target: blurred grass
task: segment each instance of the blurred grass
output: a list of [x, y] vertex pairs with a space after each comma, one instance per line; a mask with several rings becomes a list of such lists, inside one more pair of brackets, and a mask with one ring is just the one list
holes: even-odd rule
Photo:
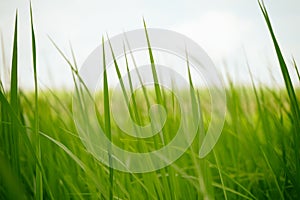
[[[246, 197], [250, 199], [277, 199], [281, 192], [286, 199], [296, 199], [297, 191], [292, 178], [296, 177], [292, 124], [287, 93], [283, 90], [276, 91], [265, 88], [259, 88], [258, 98], [266, 120], [269, 132], [265, 132], [264, 124], [261, 119], [255, 93], [249, 88], [227, 88], [228, 105], [227, 109], [228, 113], [222, 135], [214, 150], [217, 160], [212, 153], [204, 159], [199, 159], [197, 153], [198, 140], [196, 140], [188, 151], [170, 167], [174, 172], [171, 179], [177, 184], [176, 190], [163, 182], [163, 178], [170, 180], [170, 175], [159, 171], [136, 175], [114, 171], [114, 196], [124, 199], [168, 198], [165, 192], [165, 186], [179, 199], [184, 198], [192, 199], [198, 197], [202, 199], [202, 195], [217, 198], [224, 198], [224, 189], [228, 199], [242, 199]], [[70, 112], [72, 105], [72, 95], [66, 92], [54, 97], [55, 92], [43, 91], [39, 97], [39, 108], [44, 112], [38, 116], [40, 132], [45, 136], [41, 138], [41, 147], [42, 153], [41, 162], [46, 172], [45, 176], [55, 199], [60, 198], [68, 199], [81, 198], [109, 198], [110, 175], [109, 169], [97, 161], [85, 149], [79, 138]], [[28, 148], [20, 143], [21, 169], [21, 179], [28, 197], [34, 195], [34, 183], [32, 178], [35, 177], [35, 163]], [[112, 126], [112, 142], [128, 150], [136, 148], [136, 144], [131, 142], [131, 138], [120, 131], [116, 126]], [[34, 112], [31, 107], [31, 103], [34, 99], [34, 93], [26, 95], [27, 100], [21, 96], [21, 102], [26, 124], [34, 124]], [[143, 92], [137, 93], [137, 105], [144, 105], [139, 100]], [[103, 99], [99, 98], [97, 105], [104, 105]], [[48, 198], [48, 191], [44, 187], [44, 198]], [[209, 115], [209, 110], [203, 109], [203, 115]], [[2, 144], [4, 142], [1, 136], [1, 154], [4, 150]], [[203, 98], [201, 104], [210, 104]], [[30, 131], [26, 134], [30, 136], [35, 132]], [[208, 119], [204, 124], [204, 128], [207, 128]], [[169, 121], [169, 126], [177, 121]], [[3, 191], [2, 196], [9, 195]], [[3, 120], [1, 126], [6, 125]], [[149, 140], [145, 144], [153, 142]], [[5, 187], [3, 181], [1, 186]], [[236, 112], [240, 113], [236, 117]], [[199, 89], [197, 92], [202, 93]]]
[[[87, 152], [78, 135], [72, 116], [72, 94], [68, 91], [61, 92], [49, 90], [39, 91], [37, 81], [36, 48], [32, 12], [31, 17], [32, 50], [35, 88], [34, 92], [19, 92], [18, 80], [17, 19], [16, 15], [11, 73], [11, 87], [8, 93], [1, 86], [0, 95], [1, 116], [0, 131], [0, 199], [146, 199], [296, 199], [300, 199], [299, 138], [300, 123], [299, 110], [299, 88], [293, 87], [286, 63], [281, 52], [264, 5], [260, 3], [261, 8], [272, 38], [285, 83], [286, 89], [274, 89], [263, 86], [257, 87], [253, 82], [252, 87], [235, 85], [231, 82], [226, 89], [227, 101], [227, 113], [224, 128], [220, 139], [212, 152], [205, 159], [199, 159], [198, 150], [210, 120], [210, 97], [206, 90], [195, 88], [191, 77], [187, 55], [187, 68], [190, 88], [180, 91], [191, 96], [192, 102], [186, 102], [186, 105], [179, 105], [173, 93], [157, 85], [153, 88], [143, 87], [133, 93], [132, 97], [127, 97], [130, 107], [132, 118], [139, 124], [149, 124], [149, 117], [144, 113], [149, 113], [149, 105], [156, 103], [163, 105], [168, 112], [163, 137], [157, 135], [150, 139], [137, 139], [127, 135], [120, 130], [110, 116], [110, 106], [109, 102], [110, 92], [106, 73], [104, 73], [104, 89], [97, 94], [95, 105], [100, 124], [105, 128], [108, 137], [115, 144], [129, 151], [143, 152], [156, 149], [169, 142], [177, 131], [177, 125], [180, 120], [179, 106], [190, 106], [194, 108], [196, 103], [201, 104], [201, 113], [191, 113], [189, 120], [193, 121], [200, 114], [201, 124], [198, 135], [189, 149], [175, 162], [166, 168], [153, 172], [141, 174], [133, 174], [116, 171], [103, 165]], [[158, 80], [155, 63], [145, 22], [144, 23], [153, 78]], [[78, 77], [78, 71], [74, 53], [72, 49], [73, 62], [54, 44], [72, 70], [73, 78]], [[118, 63], [114, 57], [114, 65], [120, 81], [121, 76]], [[84, 89], [74, 81], [76, 91], [80, 95]], [[299, 76], [297, 65], [294, 60], [295, 73]], [[129, 71], [127, 55], [125, 55], [127, 71]], [[130, 75], [129, 78], [130, 89], [133, 90]], [[125, 87], [120, 95], [126, 95]], [[248, 66], [252, 81], [251, 66]], [[106, 66], [105, 59], [103, 65]]]

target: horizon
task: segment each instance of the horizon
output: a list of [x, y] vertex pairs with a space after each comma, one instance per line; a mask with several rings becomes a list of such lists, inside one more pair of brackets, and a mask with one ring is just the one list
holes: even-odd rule
[[[184, 6], [177, 0], [171, 5], [164, 3], [152, 2], [151, 5], [145, 1], [132, 0], [133, 4], [123, 2], [119, 9], [115, 7], [113, 2], [103, 2], [89, 1], [85, 3], [67, 1], [58, 1], [44, 2], [32, 1], [37, 42], [38, 78], [41, 88], [62, 88], [71, 89], [73, 85], [69, 67], [47, 37], [50, 36], [66, 54], [70, 56], [69, 42], [74, 49], [78, 65], [80, 68], [88, 55], [101, 43], [101, 35], [107, 33], [110, 37], [126, 31], [142, 28], [142, 17], [146, 18], [147, 28], [162, 28], [182, 33], [196, 42], [206, 51], [225, 80], [226, 73], [230, 74], [233, 82], [237, 84], [252, 85], [247, 67], [248, 61], [256, 84], [261, 84], [271, 87], [283, 87], [284, 83], [280, 73], [279, 65], [266, 27], [257, 2], [224, 1], [217, 0], [209, 2], [188, 1]], [[30, 40], [28, 40], [30, 32], [29, 19], [29, 3], [20, 0], [7, 2], [0, 1], [0, 28], [3, 38], [4, 52], [0, 55], [1, 70], [11, 66], [12, 39], [13, 23], [16, 9], [18, 9], [19, 17], [19, 70], [20, 87], [27, 90], [33, 89], [33, 76], [30, 49]], [[280, 46], [287, 61], [291, 64], [294, 57], [297, 63], [300, 59], [300, 39], [296, 36], [300, 34], [300, 27], [292, 25], [300, 22], [300, 15], [296, 6], [300, 7], [300, 2], [294, 0], [286, 4], [282, 1], [266, 2]], [[296, 86], [300, 86], [295, 72], [291, 71], [291, 77]], [[5, 85], [8, 86], [8, 78], [5, 72], [0, 75]], [[176, 13], [183, 9], [182, 16]], [[294, 70], [292, 65], [288, 65], [289, 69]], [[99, 20], [101, 25], [94, 26]], [[167, 13], [164, 10], [171, 6]], [[160, 4], [159, 8], [152, 6]], [[218, 7], [213, 6], [217, 1]], [[191, 12], [185, 12], [190, 8]], [[291, 16], [294, 20], [288, 20]]]

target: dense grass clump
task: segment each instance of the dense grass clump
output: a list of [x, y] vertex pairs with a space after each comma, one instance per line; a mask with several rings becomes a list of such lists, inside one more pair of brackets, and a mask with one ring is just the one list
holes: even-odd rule
[[[276, 89], [265, 86], [241, 86], [230, 83], [226, 89], [227, 103], [227, 113], [221, 137], [214, 149], [207, 157], [200, 159], [198, 155], [202, 137], [210, 121], [210, 97], [205, 89], [194, 88], [189, 69], [187, 74], [191, 87], [180, 91], [192, 96], [194, 101], [201, 105], [201, 125], [198, 131], [199, 133], [190, 148], [175, 162], [169, 166], [153, 172], [136, 174], [121, 172], [105, 166], [97, 160], [87, 151], [79, 137], [73, 118], [72, 103], [73, 94], [69, 91], [39, 91], [37, 79], [36, 48], [32, 12], [31, 13], [32, 52], [35, 91], [23, 93], [18, 87], [18, 68], [17, 15], [16, 17], [13, 47], [10, 90], [5, 90], [1, 83], [0, 100], [0, 199], [166, 199], [300, 199], [300, 137], [299, 89], [293, 86], [286, 64], [271, 26], [270, 20], [264, 5], [260, 4], [263, 15], [269, 28], [285, 83], [286, 89]], [[99, 123], [106, 132], [108, 138], [120, 147], [129, 151], [142, 152], [152, 151], [161, 147], [172, 139], [177, 130], [180, 119], [179, 106], [194, 106], [188, 102], [184, 105], [179, 105], [172, 92], [157, 85], [151, 88], [145, 87], [133, 92], [132, 97], [128, 97], [130, 114], [135, 122], [142, 125], [150, 122], [148, 116], [150, 105], [157, 103], [163, 105], [167, 111], [167, 120], [162, 132], [166, 133], [161, 138], [159, 134], [149, 139], [137, 139], [123, 133], [111, 117], [110, 91], [106, 73], [104, 73], [103, 88], [96, 94], [95, 103]], [[151, 47], [151, 36], [147, 35], [146, 25], [145, 30], [148, 43], [149, 57], [153, 78], [157, 79], [156, 68]], [[73, 51], [73, 59], [69, 59], [58, 49], [71, 68], [74, 80], [80, 79]], [[84, 83], [74, 81], [76, 92], [84, 90]], [[114, 57], [114, 67], [120, 79], [120, 67]], [[122, 88], [119, 95], [125, 95], [126, 88]], [[193, 120], [194, 116], [192, 112], [189, 120]], [[127, 55], [125, 55], [127, 65]]]

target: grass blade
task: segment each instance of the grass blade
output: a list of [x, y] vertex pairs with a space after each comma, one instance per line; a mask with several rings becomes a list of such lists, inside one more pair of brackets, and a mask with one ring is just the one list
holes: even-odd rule
[[18, 13], [16, 13], [15, 22], [14, 40], [13, 45], [13, 54], [12, 59], [11, 78], [11, 86], [10, 90], [11, 94], [11, 104], [15, 112], [18, 113]]
[[[12, 62], [11, 73], [11, 78], [10, 97], [10, 101], [12, 108], [15, 113], [19, 114], [19, 107], [18, 86], [18, 12], [16, 12], [15, 23], [14, 37], [13, 48]], [[20, 178], [20, 174], [19, 155], [19, 133], [13, 125], [11, 128], [11, 154], [10, 154], [12, 162], [12, 165], [17, 178]], [[12, 118], [12, 124], [14, 124], [13, 122], [14, 118]]]
[[300, 150], [299, 152], [300, 144], [299, 136], [300, 124], [300, 111], [297, 98], [295, 92], [289, 73], [287, 67], [286, 63], [284, 59], [280, 48], [273, 30], [268, 13], [264, 4], [265, 3], [259, 1], [259, 5], [263, 14], [269, 30], [276, 52], [279, 63], [285, 84], [288, 95], [290, 101], [290, 105], [293, 117], [294, 137], [294, 149], [295, 155], [296, 175], [297, 185], [296, 185], [298, 197], [300, 197]]
[[155, 86], [154, 84], [156, 96], [158, 103], [162, 104], [162, 95], [160, 87], [158, 84], [159, 84], [158, 76], [157, 73], [154, 60], [152, 49], [150, 43], [150, 41], [146, 25], [144, 18], [143, 20], [144, 26], [147, 42], [149, 54], [151, 66], [152, 73], [154, 82], [155, 82]]
[[295, 70], [297, 74], [298, 80], [300, 83], [300, 75], [296, 62], [294, 58], [293, 59], [293, 63]]
[[[155, 91], [157, 103], [163, 105], [164, 105], [164, 102], [162, 96], [162, 92], [160, 87], [157, 73], [155, 64], [152, 50], [148, 33], [145, 20], [143, 19], [145, 33], [147, 41], [149, 57], [150, 59], [152, 73], [154, 84]], [[160, 137], [163, 144], [165, 144], [164, 135], [161, 130], [160, 135]], [[160, 119], [161, 121], [163, 120], [161, 119]], [[166, 107], [165, 105], [164, 107]]]
[[143, 82], [141, 76], [139, 72], [138, 67], [137, 65], [132, 51], [127, 37], [126, 34], [127, 33], [124, 33], [124, 37], [125, 37], [126, 44], [128, 47], [131, 57], [132, 60], [137, 73], [138, 78], [140, 83], [142, 86], [143, 95], [144, 95], [146, 101], [147, 107], [150, 107], [150, 103], [146, 88], [143, 84]]
[[[108, 136], [109, 139], [112, 143], [111, 129], [110, 114], [109, 95], [108, 84], [106, 66], [105, 54], [104, 41], [104, 37], [102, 37], [103, 58], [103, 82], [104, 100], [104, 115], [105, 125], [105, 131]], [[113, 169], [111, 143], [109, 146], [108, 153], [110, 169], [109, 168], [110, 175], [109, 180], [110, 178], [110, 196], [109, 194], [110, 200], [114, 199], [113, 198]]]
[[[40, 144], [39, 123], [39, 118], [38, 97], [38, 93], [37, 72], [37, 67], [36, 50], [36, 46], [35, 33], [33, 25], [32, 5], [30, 3], [30, 12], [31, 30], [32, 50], [33, 72], [34, 70], [34, 89], [35, 87], [34, 94], [35, 105], [34, 114], [34, 125], [36, 152], [37, 157], [41, 162], [41, 148]], [[43, 199], [43, 183], [42, 174], [37, 164], [36, 165], [36, 195], [35, 199]]]

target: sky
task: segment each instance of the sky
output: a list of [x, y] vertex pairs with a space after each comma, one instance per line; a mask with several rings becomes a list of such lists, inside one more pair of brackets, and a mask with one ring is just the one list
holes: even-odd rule
[[[34, 23], [36, 33], [38, 62], [38, 79], [41, 87], [68, 88], [72, 83], [71, 73], [69, 67], [51, 43], [49, 39], [50, 36], [66, 54], [71, 57], [70, 42], [75, 52], [78, 65], [81, 66], [87, 57], [101, 42], [102, 35], [107, 33], [110, 37], [126, 31], [143, 28], [143, 17], [147, 23], [147, 27], [167, 29], [181, 33], [191, 38], [205, 50], [221, 73], [229, 72], [234, 82], [246, 84], [250, 83], [249, 75], [246, 62], [248, 62], [257, 84], [278, 85], [283, 85], [280, 70], [268, 31], [256, 0], [180, 0], [165, 1], [159, 0], [128, 0], [124, 1], [118, 0], [84, 0], [32, 0]], [[6, 70], [11, 64], [11, 58], [15, 12], [18, 8], [19, 30], [19, 83], [22, 88], [33, 88], [33, 83], [31, 53], [30, 27], [29, 20], [29, 0], [0, 0], [0, 27], [3, 49], [1, 49], [0, 62], [1, 76], [6, 85], [9, 79]], [[300, 2], [296, 0], [271, 0], [265, 1], [277, 38], [289, 65], [289, 70], [294, 71], [291, 62], [293, 56], [300, 63]], [[299, 84], [296, 79], [295, 73], [291, 72], [295, 83]]]

